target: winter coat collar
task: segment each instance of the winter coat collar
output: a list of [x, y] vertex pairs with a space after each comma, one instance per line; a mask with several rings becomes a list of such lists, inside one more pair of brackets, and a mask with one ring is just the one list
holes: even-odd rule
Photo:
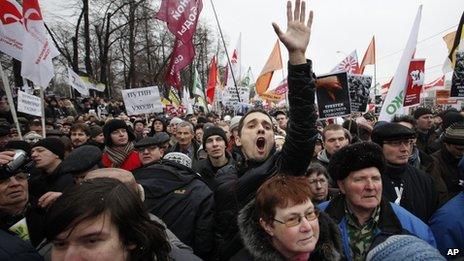
[[325, 149], [321, 150], [317, 155], [317, 159], [322, 162], [328, 164], [330, 160], [327, 153]]
[[[272, 245], [266, 232], [261, 228], [254, 204], [254, 200], [251, 200], [240, 212], [238, 219], [238, 224], [244, 245], [253, 258], [254, 260], [271, 261], [275, 261], [286, 260]], [[340, 233], [338, 227], [327, 214], [321, 212], [319, 218], [319, 238], [314, 252], [311, 254], [310, 259], [315, 260], [341, 260], [343, 252]]]

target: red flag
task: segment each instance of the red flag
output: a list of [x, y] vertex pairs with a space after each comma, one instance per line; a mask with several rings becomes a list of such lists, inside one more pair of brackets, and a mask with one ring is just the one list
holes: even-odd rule
[[430, 88], [437, 87], [443, 87], [445, 84], [445, 75], [443, 75], [441, 76], [435, 80], [429, 83], [425, 84], [424, 83], [423, 89], [424, 91], [428, 91], [432, 89]]
[[169, 30], [175, 37], [185, 43], [191, 40], [196, 30], [198, 18], [203, 6], [202, 4], [202, 0], [163, 0], [159, 11], [156, 15], [155, 18], [166, 22]]
[[207, 89], [207, 98], [209, 103], [212, 104], [214, 100], [215, 89], [217, 81], [217, 64], [215, 56], [213, 56], [210, 67], [208, 82]]
[[375, 54], [375, 38], [373, 37], [364, 56], [359, 69], [359, 74], [363, 74], [365, 66], [371, 64], [375, 64], [375, 59], [376, 61]]
[[182, 41], [176, 40], [173, 51], [171, 57], [167, 72], [165, 77], [166, 83], [172, 86], [175, 86], [180, 89], [181, 85], [180, 78], [180, 71], [184, 68], [191, 62], [195, 55], [194, 47], [191, 41], [190, 41], [185, 44]]
[[416, 105], [420, 103], [420, 95], [424, 81], [424, 77], [425, 59], [417, 59], [411, 60], [409, 67], [407, 81], [406, 89], [406, 93], [404, 96], [404, 101], [403, 105], [406, 107]]

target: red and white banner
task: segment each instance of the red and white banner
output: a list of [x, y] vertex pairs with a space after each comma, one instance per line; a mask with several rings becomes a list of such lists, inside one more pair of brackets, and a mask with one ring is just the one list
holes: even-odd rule
[[52, 59], [60, 53], [58, 51], [54, 45], [48, 38], [39, 5], [38, 0], [23, 0], [23, 11], [24, 25], [28, 33], [25, 33], [22, 56], [22, 61], [21, 73], [22, 77], [26, 78], [45, 89], [47, 88], [50, 81], [54, 76], [54, 71]]
[[406, 107], [416, 105], [420, 103], [420, 95], [424, 82], [425, 77], [424, 73], [425, 63], [425, 59], [415, 59], [411, 60], [408, 71], [406, 90], [406, 92], [403, 105]]
[[185, 44], [182, 41], [176, 40], [174, 48], [171, 56], [170, 61], [166, 75], [165, 79], [167, 84], [174, 86], [180, 89], [181, 88], [180, 75], [180, 71], [184, 68], [191, 62], [195, 55], [194, 47], [191, 41], [190, 41]]
[[444, 87], [445, 85], [445, 75], [443, 75], [441, 76], [435, 80], [429, 83], [423, 85], [423, 91], [428, 91], [438, 89], [437, 87]]
[[457, 99], [454, 99], [450, 98], [450, 90], [436, 90], [436, 104], [438, 105], [457, 104]]
[[358, 72], [359, 68], [358, 60], [356, 50], [355, 50], [343, 60], [334, 68], [332, 69], [330, 73], [343, 72], [351, 73], [354, 74]]
[[202, 0], [163, 0], [159, 11], [156, 15], [155, 18], [166, 22], [169, 30], [175, 37], [177, 39], [185, 43], [189, 42], [192, 38], [196, 30], [198, 18], [203, 6], [202, 4]]
[[0, 51], [10, 56], [19, 61], [21, 61], [22, 57], [22, 52], [24, 37], [26, 31], [23, 24], [23, 20], [22, 9], [21, 5], [14, 0], [0, 0]]

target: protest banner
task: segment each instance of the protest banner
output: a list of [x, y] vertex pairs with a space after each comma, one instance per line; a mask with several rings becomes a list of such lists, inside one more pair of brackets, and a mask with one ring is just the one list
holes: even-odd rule
[[41, 100], [39, 97], [29, 94], [25, 93], [27, 92], [18, 91], [18, 112], [22, 112], [31, 115], [41, 117], [42, 115], [42, 107], [41, 109], [42, 104]]
[[451, 97], [464, 97], [464, 51], [460, 51], [456, 52], [456, 61], [452, 78], [451, 91]]
[[244, 86], [237, 86], [238, 90], [238, 92], [240, 96], [237, 95], [237, 92], [234, 86], [227, 86], [223, 92], [222, 95], [222, 101], [225, 106], [230, 106], [234, 107], [236, 105], [240, 102], [245, 104], [249, 103], [249, 96], [250, 90], [248, 87]]
[[450, 99], [450, 90], [436, 90], [436, 104], [439, 105], [456, 104], [457, 104], [457, 100], [455, 99]]
[[70, 68], [69, 67], [67, 68], [68, 72], [68, 84], [74, 89], [84, 96], [89, 96], [89, 88], [87, 84], [81, 79], [81, 77]]
[[411, 60], [408, 71], [407, 81], [406, 88], [406, 92], [403, 105], [404, 107], [416, 105], [420, 104], [420, 97], [421, 91], [424, 84], [425, 75], [424, 77], [425, 59], [415, 59]]
[[148, 87], [122, 90], [122, 94], [124, 103], [126, 108], [127, 115], [136, 115], [148, 113], [158, 113], [163, 112], [163, 107], [158, 89], [159, 88], [155, 86]]
[[367, 105], [369, 98], [370, 89], [372, 82], [372, 76], [361, 75], [357, 74], [348, 74], [348, 84], [350, 96], [350, 100], [351, 112], [359, 112], [363, 113], [366, 112]]
[[341, 73], [330, 74], [318, 77], [316, 81], [316, 94], [319, 114], [319, 118], [327, 118], [338, 117], [348, 115], [351, 113], [350, 98], [347, 75], [346, 71]]

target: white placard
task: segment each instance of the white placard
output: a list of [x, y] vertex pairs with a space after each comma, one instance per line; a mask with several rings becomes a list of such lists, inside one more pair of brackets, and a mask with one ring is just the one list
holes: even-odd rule
[[[235, 106], [239, 104], [239, 100], [235, 86], [229, 86], [223, 91], [222, 98], [223, 103], [227, 106]], [[245, 86], [238, 86], [238, 92], [240, 96], [240, 102], [243, 103], [249, 103], [249, 99], [250, 91], [249, 87]]]
[[18, 111], [21, 112], [31, 115], [38, 116], [42, 116], [41, 108], [42, 104], [40, 98], [36, 96], [20, 91], [18, 91]]
[[148, 113], [158, 113], [163, 112], [163, 107], [158, 89], [155, 85], [150, 87], [139, 88], [122, 90], [122, 94], [124, 102], [126, 109], [127, 115], [136, 115]]

